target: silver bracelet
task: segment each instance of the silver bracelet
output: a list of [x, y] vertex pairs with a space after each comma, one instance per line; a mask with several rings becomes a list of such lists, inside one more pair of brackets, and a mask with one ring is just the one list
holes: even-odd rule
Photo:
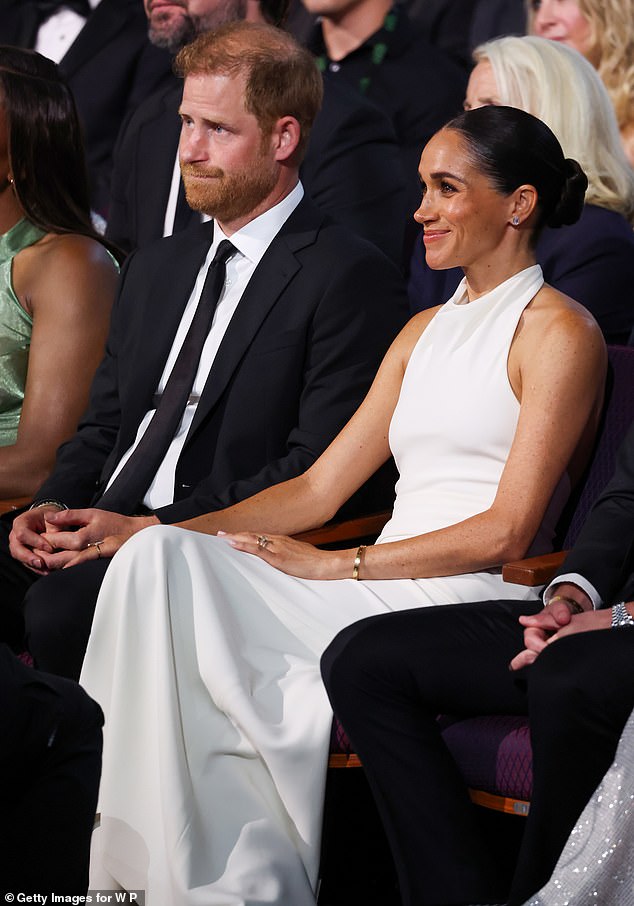
[[64, 510], [68, 510], [68, 506], [60, 501], [52, 499], [47, 499], [45, 500], [35, 501], [29, 506], [29, 510], [40, 508], [46, 506], [56, 506], [60, 511]]
[[611, 628], [634, 627], [634, 617], [632, 617], [626, 608], [624, 602], [622, 602], [612, 607], [612, 611]]

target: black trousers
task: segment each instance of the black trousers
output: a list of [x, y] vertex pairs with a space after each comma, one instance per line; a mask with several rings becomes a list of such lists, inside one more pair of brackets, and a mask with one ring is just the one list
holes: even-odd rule
[[80, 673], [101, 583], [110, 560], [106, 558], [92, 561], [41, 577], [12, 558], [9, 549], [10, 522], [3, 520], [0, 524], [0, 641], [6, 643], [15, 651], [20, 651], [26, 646], [33, 657], [38, 668], [51, 673], [77, 680]]
[[634, 630], [626, 628], [576, 634], [548, 647], [533, 665], [517, 673], [509, 672], [508, 663], [523, 646], [523, 631], [517, 620], [519, 613], [535, 613], [542, 604], [498, 601], [428, 608], [369, 618], [347, 628], [337, 636], [322, 658], [322, 673], [334, 708], [364, 764], [393, 851], [404, 906], [433, 906], [503, 901], [509, 892], [498, 888], [495, 853], [486, 850], [464, 782], [441, 737], [436, 718], [438, 714], [528, 714], [530, 718], [534, 775], [533, 794], [510, 896], [510, 906], [522, 904], [548, 880], [571, 829], [613, 759], [620, 735], [634, 704]]
[[88, 884], [90, 838], [96, 810], [101, 761], [103, 715], [97, 704], [74, 682], [44, 674], [21, 663], [5, 645], [0, 645], [0, 840], [0, 893], [85, 894]]

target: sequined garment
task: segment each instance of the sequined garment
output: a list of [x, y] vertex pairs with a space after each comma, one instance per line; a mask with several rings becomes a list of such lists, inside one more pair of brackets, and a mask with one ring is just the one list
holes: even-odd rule
[[586, 807], [571, 834], [550, 880], [537, 895], [530, 899], [526, 906], [622, 906], [634, 906], [634, 711], [622, 734], [614, 762]]

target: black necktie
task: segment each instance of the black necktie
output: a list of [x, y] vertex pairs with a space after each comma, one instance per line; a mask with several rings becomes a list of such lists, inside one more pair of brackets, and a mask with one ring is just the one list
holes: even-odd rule
[[211, 326], [214, 312], [225, 282], [226, 262], [236, 249], [228, 240], [223, 240], [219, 245], [208, 271], [196, 311], [154, 414], [144, 434], [131, 455], [111, 485], [96, 504], [100, 508], [125, 514], [134, 513], [139, 507], [175, 435], [183, 415], [197, 372], [203, 347]]
[[35, 0], [35, 7], [37, 11], [40, 23], [44, 22], [59, 10], [63, 8], [68, 8], [87, 19], [92, 11], [89, 0]]

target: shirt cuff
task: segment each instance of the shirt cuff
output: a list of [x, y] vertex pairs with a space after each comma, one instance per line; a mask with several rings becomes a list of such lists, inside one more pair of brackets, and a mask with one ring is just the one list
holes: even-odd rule
[[544, 606], [548, 604], [554, 593], [554, 586], [564, 583], [574, 584], [587, 594], [591, 601], [594, 610], [600, 609], [603, 605], [602, 599], [592, 584], [579, 574], [574, 573], [570, 573], [556, 576], [546, 588], [543, 593]]

